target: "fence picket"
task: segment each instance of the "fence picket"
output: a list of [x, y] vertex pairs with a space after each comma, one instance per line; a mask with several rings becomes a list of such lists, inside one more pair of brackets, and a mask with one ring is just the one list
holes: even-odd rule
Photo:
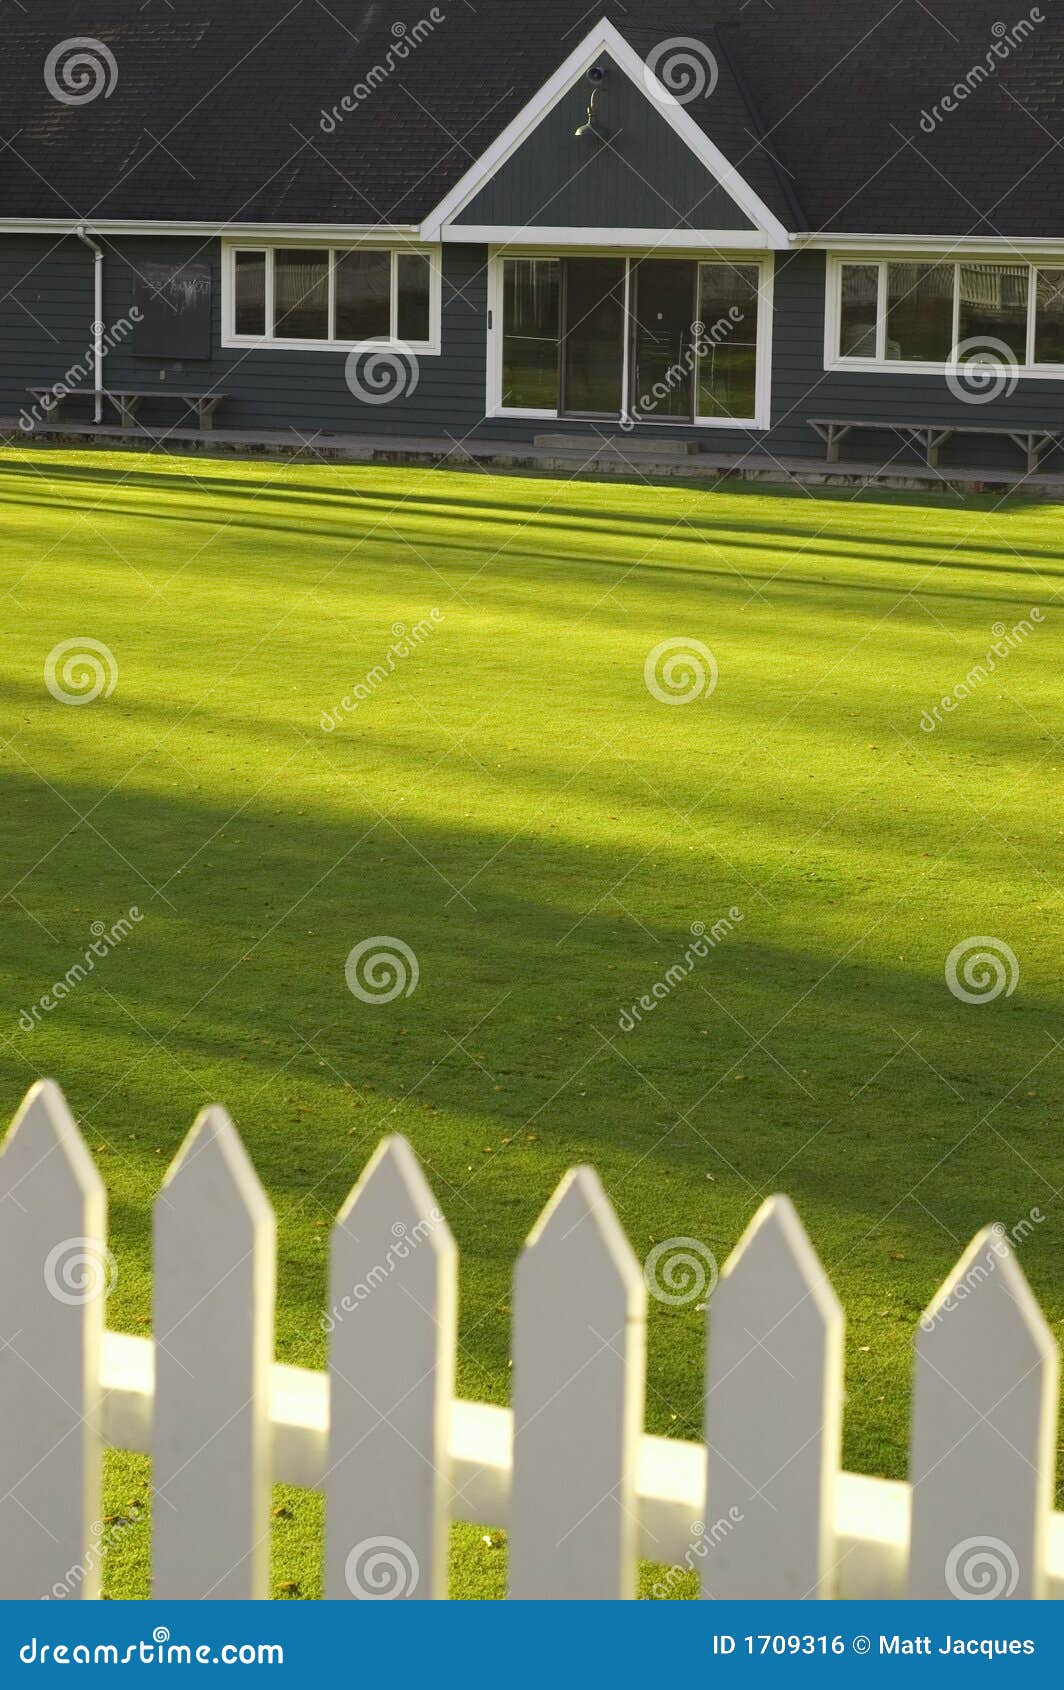
[[1052, 1501], [1058, 1374], [1058, 1349], [1001, 1227], [980, 1232], [925, 1313], [918, 1333], [911, 1449], [912, 1521], [909, 1594], [926, 1599], [978, 1595], [1026, 1599], [1045, 1595], [1047, 1539]]
[[706, 1545], [699, 1550], [703, 1595], [720, 1599], [797, 1599], [831, 1595], [835, 1494], [840, 1455], [844, 1318], [842, 1309], [789, 1199], [777, 1196], [764, 1203], [724, 1269], [711, 1303], [706, 1408], [707, 1470]]
[[99, 1595], [102, 1526], [100, 1500], [100, 1369], [105, 1297], [113, 1280], [113, 1263], [105, 1248], [106, 1201], [103, 1185], [59, 1088], [45, 1080], [31, 1089], [8, 1135], [0, 1159], [0, 1495], [0, 1596], [36, 1600], [51, 1595], [90, 1598]]
[[514, 1282], [514, 1435], [510, 1554], [510, 1597], [522, 1599], [605, 1599], [634, 1597], [637, 1542], [636, 1472], [644, 1403], [646, 1288], [641, 1270], [594, 1171], [583, 1167], [566, 1176], [535, 1227], [518, 1263]]
[[275, 1276], [275, 1224], [273, 1211], [226, 1111], [212, 1107], [201, 1114], [169, 1169], [154, 1209], [155, 1412], [153, 1442], [153, 1594], [172, 1599], [251, 1599], [268, 1595], [271, 1443], [269, 1392], [272, 1361]]
[[408, 1142], [395, 1136], [381, 1145], [337, 1220], [332, 1239], [330, 1282], [330, 1437], [327, 1475], [326, 1594], [331, 1599], [435, 1598], [447, 1595], [449, 1440], [456, 1336], [457, 1262], [453, 1239]]

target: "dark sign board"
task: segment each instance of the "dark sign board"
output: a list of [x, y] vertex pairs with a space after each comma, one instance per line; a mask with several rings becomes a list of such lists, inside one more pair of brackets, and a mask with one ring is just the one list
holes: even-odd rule
[[140, 314], [136, 324], [133, 351], [139, 356], [177, 360], [208, 359], [211, 353], [212, 270], [208, 263], [188, 262], [184, 264], [145, 262], [138, 266], [134, 286], [134, 302]]

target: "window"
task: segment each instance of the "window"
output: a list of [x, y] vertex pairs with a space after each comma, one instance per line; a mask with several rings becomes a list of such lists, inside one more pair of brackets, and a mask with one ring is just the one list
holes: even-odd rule
[[338, 254], [336, 265], [336, 339], [355, 341], [388, 338], [391, 324], [391, 255], [383, 251], [366, 250]]
[[842, 266], [841, 276], [840, 325], [840, 352], [843, 357], [877, 358], [878, 352], [879, 288], [879, 265], [848, 264]]
[[288, 249], [274, 253], [275, 337], [282, 338], [327, 340], [329, 336], [329, 254], [313, 250]]
[[1064, 364], [1064, 269], [1040, 269], [1037, 274], [1034, 360], [1035, 364]]
[[236, 289], [235, 331], [238, 335], [262, 336], [266, 329], [266, 252], [241, 251], [235, 255]]
[[504, 315], [502, 407], [523, 410], [556, 410], [559, 398], [559, 353], [560, 321], [559, 298], [560, 266], [557, 259], [517, 259], [504, 262]]
[[703, 328], [698, 361], [697, 416], [752, 419], [757, 411], [756, 388], [760, 273], [757, 266], [727, 263], [700, 264], [699, 320]]
[[1030, 270], [1026, 264], [960, 264], [958, 284], [959, 310], [957, 333], [958, 357], [962, 359], [969, 344], [978, 341], [983, 351], [996, 350], [1016, 364], [1026, 363]]
[[949, 361], [953, 344], [953, 304], [955, 273], [953, 265], [914, 263], [889, 263], [887, 270], [886, 357], [891, 360], [918, 362], [945, 363]]
[[879, 259], [834, 262], [830, 277], [827, 364], [851, 362], [885, 368], [905, 364], [936, 370], [986, 358], [1036, 374], [1057, 374], [1064, 366], [1064, 268], [1040, 267], [1022, 262]]
[[431, 266], [427, 255], [418, 253], [410, 254], [400, 253], [397, 258], [397, 300], [398, 337], [409, 344], [430, 340], [431, 294]]
[[366, 247], [347, 250], [312, 247], [268, 247], [232, 250], [226, 274], [228, 291], [227, 316], [231, 343], [261, 341], [300, 345], [332, 344], [345, 349], [367, 343], [400, 343], [420, 352], [437, 350], [440, 288], [437, 258], [429, 252]]

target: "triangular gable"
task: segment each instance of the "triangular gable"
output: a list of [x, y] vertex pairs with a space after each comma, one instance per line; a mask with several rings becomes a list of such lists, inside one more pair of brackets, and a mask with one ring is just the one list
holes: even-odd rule
[[[571, 239], [596, 235], [621, 240], [645, 236], [659, 244], [783, 248], [789, 243], [785, 228], [673, 95], [662, 85], [612, 24], [605, 20], [596, 27], [425, 221], [423, 238], [478, 241]], [[586, 73], [598, 65], [607, 71], [595, 99], [595, 135], [577, 138], [593, 89]]]

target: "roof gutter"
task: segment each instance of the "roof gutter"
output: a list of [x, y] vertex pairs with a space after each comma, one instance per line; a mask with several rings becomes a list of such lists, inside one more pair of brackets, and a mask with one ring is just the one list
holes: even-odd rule
[[104, 300], [104, 249], [87, 233], [84, 225], [79, 225], [75, 231], [77, 237], [93, 254], [93, 317], [91, 327], [93, 340], [94, 390], [94, 420], [98, 426], [103, 420], [103, 348], [104, 326], [103, 318]]
[[1020, 258], [1042, 254], [1055, 255], [1064, 251], [1064, 238], [1039, 236], [959, 236], [955, 235], [921, 236], [893, 233], [856, 234], [821, 232], [792, 235], [792, 245], [813, 249], [893, 254], [900, 251], [935, 254], [949, 253], [954, 251], [999, 253], [1010, 252]]
[[[271, 240], [294, 236], [309, 239], [346, 239], [350, 237], [420, 239], [421, 224], [373, 225], [290, 223], [183, 222], [164, 220], [104, 220], [94, 219], [93, 231], [103, 237], [172, 235], [181, 237], [245, 240]], [[38, 234], [77, 235], [84, 224], [80, 219], [0, 217], [0, 234]]]

